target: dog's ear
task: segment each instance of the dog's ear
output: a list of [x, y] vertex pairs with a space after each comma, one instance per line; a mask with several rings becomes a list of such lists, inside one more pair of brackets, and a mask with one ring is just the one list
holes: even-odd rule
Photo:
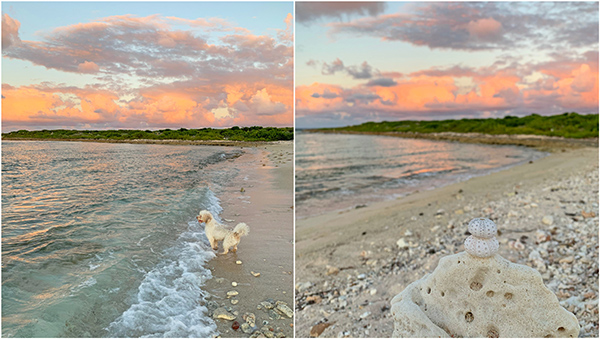
[[206, 213], [204, 217], [205, 218], [205, 222], [207, 223], [213, 219], [211, 214], [210, 213]]

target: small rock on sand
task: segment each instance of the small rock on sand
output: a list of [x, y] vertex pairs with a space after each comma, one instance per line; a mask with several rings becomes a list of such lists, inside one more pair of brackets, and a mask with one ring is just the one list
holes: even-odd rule
[[270, 309], [274, 308], [274, 305], [271, 303], [267, 301], [264, 301], [260, 303], [262, 307], [267, 308], [265, 309]]
[[228, 292], [227, 291], [227, 296], [228, 298], [234, 296], [238, 295], [239, 293], [237, 291], [233, 290]]
[[554, 220], [552, 216], [547, 215], [542, 218], [542, 223], [549, 226], [553, 224]]
[[278, 310], [284, 314], [289, 318], [292, 318], [293, 316], [293, 312], [287, 305], [283, 304], [278, 304], [277, 306], [277, 310]]
[[236, 317], [232, 314], [227, 311], [224, 307], [218, 307], [213, 313], [213, 318], [217, 319], [234, 320]]
[[400, 238], [397, 242], [396, 244], [397, 244], [400, 249], [405, 249], [409, 247], [408, 242], [407, 244], [404, 238]]
[[327, 270], [327, 275], [337, 275], [339, 272], [339, 268], [333, 266], [329, 266]]
[[320, 336], [326, 328], [327, 328], [333, 324], [330, 323], [321, 323], [312, 327], [312, 328], [310, 331], [310, 336], [315, 338]]
[[236, 264], [241, 265], [242, 263], [242, 261], [241, 260], [237, 260], [236, 263]]
[[241, 325], [241, 328], [244, 333], [249, 334], [253, 332], [252, 327], [247, 323], [245, 323]]

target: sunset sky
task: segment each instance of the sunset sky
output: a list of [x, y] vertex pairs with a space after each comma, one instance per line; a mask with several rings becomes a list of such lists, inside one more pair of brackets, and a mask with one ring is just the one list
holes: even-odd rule
[[342, 126], [371, 121], [415, 119], [422, 120], [479, 117], [523, 116], [533, 113], [547, 115], [573, 111], [581, 113], [598, 113], [598, 2], [556, 3], [307, 3], [296, 2], [296, 127]]
[[223, 127], [260, 125], [265, 126], [293, 126], [293, 6], [291, 2], [243, 3], [171, 2], [107, 2], [103, 3], [81, 2], [44, 3], [22, 2], [2, 2], [2, 132], [20, 129], [96, 129], [133, 128], [137, 129]]

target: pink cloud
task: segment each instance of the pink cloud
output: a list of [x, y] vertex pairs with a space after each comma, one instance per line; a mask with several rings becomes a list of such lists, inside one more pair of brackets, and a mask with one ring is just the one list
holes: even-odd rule
[[[220, 30], [225, 33], [212, 44], [208, 44], [205, 33], [200, 35], [193, 30], [171, 29], [170, 23], [176, 21], [180, 24], [187, 21], [157, 16], [137, 17], [130, 15], [115, 16], [58, 28], [45, 35], [41, 41], [26, 41], [10, 45], [3, 53], [5, 57], [27, 60], [35, 64], [65, 72], [96, 74], [96, 82], [82, 88], [48, 83], [17, 87], [4, 84], [2, 104], [3, 112], [3, 127], [9, 129], [13, 126], [75, 127], [79, 126], [135, 128], [193, 127], [245, 125], [293, 126], [293, 49], [291, 17], [288, 13], [281, 21], [285, 28], [274, 28], [271, 35], [255, 35], [244, 29], [239, 29], [219, 18], [197, 19], [188, 25], [210, 25], [210, 31]], [[5, 14], [2, 25], [10, 27], [2, 33], [18, 38], [18, 22]], [[215, 118], [214, 109], [226, 107], [232, 114], [219, 118]], [[140, 85], [130, 87], [132, 82]]]
[[99, 66], [95, 63], [86, 61], [78, 65], [78, 71], [82, 73], [97, 73], [99, 70]]
[[3, 50], [10, 47], [12, 45], [20, 43], [20, 39], [18, 33], [20, 25], [19, 21], [12, 18], [6, 14], [3, 14], [2, 19], [2, 48]]
[[502, 27], [501, 23], [492, 18], [477, 19], [479, 20], [470, 21], [467, 26], [467, 30], [471, 36], [473, 36], [482, 39], [499, 36], [498, 35], [501, 31]]

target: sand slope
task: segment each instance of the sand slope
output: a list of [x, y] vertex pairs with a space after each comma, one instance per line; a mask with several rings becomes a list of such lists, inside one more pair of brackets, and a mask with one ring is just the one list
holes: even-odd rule
[[[413, 281], [432, 271], [441, 256], [462, 251], [462, 242], [468, 221], [475, 217], [484, 216], [496, 220], [501, 236], [500, 254], [511, 261], [532, 265], [536, 263], [528, 258], [532, 251], [542, 251], [542, 260], [546, 268], [544, 280], [563, 302], [571, 298], [567, 306], [574, 305], [572, 309], [583, 323], [582, 335], [598, 336], [598, 148], [580, 148], [556, 153], [532, 163], [522, 165], [481, 177], [429, 191], [419, 192], [398, 200], [375, 203], [367, 207], [296, 221], [296, 297], [297, 337], [307, 337], [312, 327], [319, 323], [334, 324], [323, 331], [322, 337], [348, 336], [353, 337], [390, 337], [393, 325], [390, 318], [389, 301]], [[538, 245], [535, 239], [537, 229], [550, 233], [553, 241]], [[546, 216], [553, 216], [552, 225], [545, 225], [541, 220]], [[396, 243], [402, 237], [408, 247], [400, 250]], [[576, 252], [584, 246], [585, 253]], [[549, 248], [546, 253], [540, 246]], [[515, 245], [514, 239], [523, 245]], [[577, 260], [582, 256], [590, 259]]]

